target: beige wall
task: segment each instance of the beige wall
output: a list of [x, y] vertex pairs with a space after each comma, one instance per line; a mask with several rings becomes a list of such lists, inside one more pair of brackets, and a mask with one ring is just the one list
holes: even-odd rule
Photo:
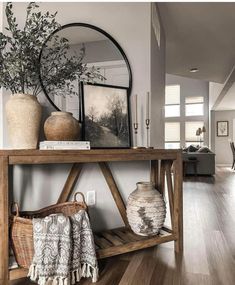
[[[139, 110], [140, 118], [144, 117], [145, 103], [145, 95], [147, 91], [151, 90], [151, 81], [150, 76], [151, 68], [150, 27], [151, 7], [150, 3], [46, 3], [44, 2], [40, 3], [41, 11], [58, 11], [58, 20], [61, 24], [65, 24], [73, 22], [82, 22], [91, 24], [99, 27], [103, 29], [116, 39], [125, 52], [129, 60], [133, 73], [133, 89], [132, 94], [138, 93], [140, 103]], [[64, 183], [70, 167], [69, 165], [60, 165], [54, 166], [37, 166], [33, 167], [27, 166], [14, 168], [14, 200], [19, 201], [21, 208], [28, 209], [36, 209], [55, 202], [58, 195]], [[85, 167], [77, 184], [75, 189], [85, 193], [90, 190], [96, 190], [97, 204], [91, 211], [92, 223], [95, 229], [99, 229], [107, 227], [117, 227], [122, 225], [120, 217], [101, 172], [96, 164], [90, 164]], [[111, 167], [118, 185], [125, 200], [126, 200], [130, 192], [134, 190], [136, 182], [145, 180], [149, 180], [149, 164], [144, 162], [132, 163], [112, 163]], [[26, 3], [14, 3], [17, 20], [24, 21]], [[164, 67], [164, 59], [161, 63], [157, 62], [158, 68], [158, 73], [155, 78], [163, 87]], [[51, 110], [43, 95], [40, 95], [40, 101], [44, 107], [44, 119]], [[144, 134], [145, 130], [144, 126], [141, 126], [139, 136], [139, 143], [143, 144], [145, 140]], [[157, 102], [153, 101], [152, 112], [156, 103], [156, 110], [158, 109]], [[7, 134], [5, 133], [6, 142], [3, 146], [8, 147], [7, 138]], [[153, 118], [152, 125], [158, 124], [158, 121]], [[158, 93], [153, 96], [164, 96]], [[154, 130], [151, 135], [155, 136]], [[5, 91], [4, 98], [7, 98]], [[6, 125], [1, 122], [2, 126]]]

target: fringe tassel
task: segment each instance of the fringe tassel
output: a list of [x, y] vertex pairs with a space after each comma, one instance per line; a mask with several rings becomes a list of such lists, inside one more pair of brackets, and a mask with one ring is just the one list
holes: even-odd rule
[[76, 273], [76, 281], [79, 282], [81, 278], [81, 272], [82, 274], [81, 269], [80, 267], [78, 270], [77, 269], [75, 275]]
[[47, 278], [45, 277], [40, 277], [38, 280], [38, 284], [41, 285], [46, 285], [47, 281]]
[[36, 281], [38, 279], [37, 283], [39, 284], [37, 285], [45, 285], [49, 284], [54, 285], [70, 285], [70, 281], [69, 278], [57, 277], [54, 278], [50, 277], [39, 277], [37, 274], [37, 267], [35, 265], [31, 265], [28, 276], [32, 281]]
[[31, 277], [29, 278], [33, 281], [37, 281], [36, 280], [38, 277], [38, 269], [36, 265], [35, 264], [31, 264], [30, 268], [29, 269], [28, 275], [26, 276]]
[[[84, 277], [86, 278], [91, 277], [93, 283], [97, 282], [98, 278], [98, 267], [93, 267], [90, 265], [86, 263], [83, 264], [83, 265], [76, 270], [72, 271], [70, 275], [71, 278], [55, 277], [56, 278], [48, 277], [39, 277], [38, 270], [37, 266], [34, 264], [31, 265], [29, 269], [28, 276], [32, 281], [36, 281], [38, 278], [38, 284], [41, 285], [47, 285], [49, 281], [53, 281], [49, 283], [52, 285], [68, 285], [72, 284], [73, 285], [80, 281], [81, 278]], [[71, 284], [70, 282], [71, 279]]]
[[82, 269], [82, 277], [88, 277], [86, 276], [87, 272], [87, 264], [85, 264], [87, 263], [83, 264]]
[[89, 266], [91, 265], [85, 263], [84, 265], [83, 263], [82, 270], [82, 277], [87, 277], [85, 278], [91, 277], [93, 283], [97, 282], [98, 278], [98, 269], [97, 265], [96, 267]]
[[74, 285], [76, 283], [75, 278], [75, 272], [73, 272], [71, 273], [72, 279], [71, 277], [72, 281], [72, 285]]
[[58, 282], [58, 280], [59, 282], [58, 277], [55, 277], [52, 282], [52, 285], [59, 285]]
[[98, 281], [99, 274], [98, 271], [98, 267], [94, 267], [96, 268], [91, 268], [93, 269], [92, 278], [92, 282], [94, 283]]

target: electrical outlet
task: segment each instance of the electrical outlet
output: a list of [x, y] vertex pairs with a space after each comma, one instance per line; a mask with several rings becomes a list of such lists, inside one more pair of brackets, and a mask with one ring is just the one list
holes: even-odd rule
[[96, 192], [94, 191], [88, 191], [86, 196], [86, 200], [88, 201], [86, 201], [88, 206], [92, 206], [96, 204]]

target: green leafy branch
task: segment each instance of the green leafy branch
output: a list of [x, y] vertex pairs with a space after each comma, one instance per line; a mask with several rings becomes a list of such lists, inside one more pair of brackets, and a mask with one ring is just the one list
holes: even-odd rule
[[67, 39], [53, 36], [53, 45], [47, 48], [47, 52], [43, 56], [41, 61], [45, 64], [40, 64], [39, 59], [40, 53], [45, 42], [52, 33], [61, 26], [55, 20], [57, 13], [51, 13], [47, 12], [43, 14], [38, 10], [39, 6], [35, 2], [30, 2], [26, 9], [26, 17], [24, 26], [21, 30], [17, 24], [17, 20], [13, 12], [13, 4], [10, 2], [6, 4], [5, 12], [7, 21], [6, 33], [0, 33], [0, 86], [14, 93], [30, 93], [36, 96], [42, 91], [39, 76], [40, 71], [44, 85], [48, 91], [59, 92], [59, 90], [66, 90], [65, 94], [73, 94], [74, 90], [72, 82], [75, 80], [92, 81], [96, 79], [104, 79], [97, 68], [89, 68], [82, 63], [85, 53], [85, 47], [81, 48], [79, 56], [75, 55], [70, 55], [70, 47]]

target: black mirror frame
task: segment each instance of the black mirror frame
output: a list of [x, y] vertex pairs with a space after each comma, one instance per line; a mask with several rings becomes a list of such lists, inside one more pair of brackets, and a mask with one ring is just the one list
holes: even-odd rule
[[[67, 24], [63, 25], [57, 29], [52, 33], [50, 35], [43, 44], [42, 48], [39, 55], [39, 67], [40, 65], [43, 49], [52, 36], [58, 32], [69, 27], [79, 26], [89, 28], [95, 30], [99, 32], [108, 38], [117, 48], [123, 57], [127, 66], [129, 78], [129, 82], [128, 93], [128, 97], [130, 98], [132, 87], [132, 73], [129, 61], [125, 53], [121, 47], [115, 39], [109, 34], [100, 28], [96, 26], [90, 24], [84, 23], [69, 23], [71, 24]], [[54, 103], [49, 96], [43, 84], [40, 71], [40, 67], [39, 69], [39, 80], [43, 91], [48, 100], [51, 104], [57, 111], [61, 111]]]

